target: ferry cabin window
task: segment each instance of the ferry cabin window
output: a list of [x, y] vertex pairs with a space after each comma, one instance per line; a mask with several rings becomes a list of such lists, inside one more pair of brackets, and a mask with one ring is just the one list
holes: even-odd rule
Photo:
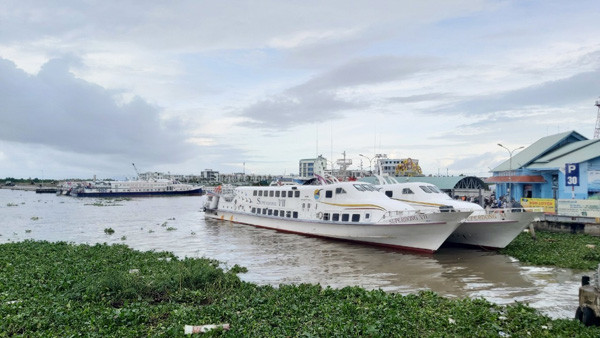
[[294, 197], [299, 198], [300, 196], [300, 191], [295, 191], [294, 193]]
[[253, 207], [251, 210], [252, 213], [256, 213], [256, 208]]
[[274, 191], [270, 191], [269, 193], [269, 197], [274, 197]]
[[349, 220], [349, 214], [342, 214], [342, 221], [344, 222], [348, 222]]
[[339, 214], [335, 213], [332, 215], [332, 221], [339, 221]]
[[402, 193], [403, 194], [414, 194], [410, 188], [403, 188]]
[[389, 198], [393, 197], [393, 191], [385, 191], [385, 194], [389, 197], [391, 197]]
[[288, 197], [291, 198], [293, 197], [293, 191], [288, 191]]
[[289, 218], [291, 217], [291, 211], [287, 211], [286, 213], [286, 217]]
[[329, 190], [327, 190], [325, 196], [327, 198], [332, 198], [333, 194], [333, 191]]
[[263, 196], [262, 191], [263, 190], [259, 191], [258, 192], [258, 196]]
[[285, 213], [284, 210], [280, 210], [280, 217], [284, 217]]
[[268, 191], [265, 190], [264, 192], [264, 196], [267, 197], [268, 195]]
[[267, 210], [265, 207], [262, 211], [262, 214], [265, 215], [266, 215], [267, 211]]
[[364, 189], [361, 184], [354, 184], [353, 186], [359, 191], [364, 191]]
[[335, 193], [338, 194], [342, 194], [347, 192], [342, 188], [340, 186], [338, 189], [337, 187]]
[[280, 197], [280, 191], [276, 191], [275, 193], [275, 197]]
[[330, 219], [330, 214], [328, 213], [324, 213], [323, 216], [323, 220], [325, 221], [329, 221]]
[[365, 218], [367, 221], [370, 217], [370, 214], [368, 213], [365, 214]]
[[419, 186], [421, 189], [422, 190], [427, 193], [432, 193], [432, 192], [428, 186]]
[[272, 209], [268, 209], [268, 215], [272, 215]]
[[443, 193], [435, 186], [429, 186], [429, 189], [433, 191], [435, 193]]
[[359, 222], [360, 220], [360, 214], [352, 214], [352, 222]]
[[274, 210], [273, 215], [275, 216], [279, 216], [279, 210]]
[[295, 211], [293, 213], [293, 218], [298, 218], [298, 213], [299, 212]]

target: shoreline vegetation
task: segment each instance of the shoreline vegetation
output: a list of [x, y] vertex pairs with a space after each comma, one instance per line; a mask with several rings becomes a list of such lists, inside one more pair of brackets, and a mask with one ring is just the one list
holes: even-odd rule
[[[29, 336], [142, 336], [155, 335], [184, 336], [185, 325], [229, 324], [228, 332], [220, 328], [207, 332], [209, 336], [424, 336], [600, 336], [600, 327], [587, 327], [573, 319], [552, 319], [521, 303], [502, 306], [480, 299], [448, 299], [427, 291], [404, 296], [379, 290], [368, 291], [358, 287], [332, 288], [306, 284], [297, 285], [261, 286], [241, 281], [237, 275], [247, 270], [236, 265], [223, 270], [215, 259], [179, 258], [168, 252], [139, 252], [122, 245], [78, 245], [61, 242], [29, 241], [0, 244], [0, 336], [24, 335]], [[536, 243], [547, 241], [539, 232]]]
[[535, 239], [527, 232], [523, 232], [506, 247], [498, 252], [513, 257], [526, 264], [551, 266], [581, 270], [596, 270], [600, 261], [600, 237], [583, 234], [562, 233], [537, 230]]

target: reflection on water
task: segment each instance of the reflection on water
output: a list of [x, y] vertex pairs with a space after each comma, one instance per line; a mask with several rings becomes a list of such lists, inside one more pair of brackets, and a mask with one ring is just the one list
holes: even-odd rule
[[[270, 285], [308, 283], [316, 283], [337, 288], [356, 284], [368, 289], [380, 288], [386, 291], [405, 294], [428, 289], [447, 297], [482, 297], [498, 304], [507, 304], [517, 301], [529, 304], [554, 318], [572, 318], [577, 305], [577, 293], [582, 272], [555, 268], [526, 266], [509, 257], [492, 252], [462, 248], [444, 247], [433, 255], [419, 255], [370, 246], [283, 233], [243, 225], [204, 219], [201, 209], [203, 197], [144, 198], [110, 202], [105, 199], [75, 198], [0, 189], [0, 243], [30, 239], [84, 243], [122, 243], [139, 250], [170, 251], [180, 256], [213, 258], [223, 262], [224, 268], [236, 264], [249, 268], [247, 273], [239, 275], [243, 279], [253, 283]], [[104, 233], [104, 228], [113, 228], [115, 232], [112, 236]]]

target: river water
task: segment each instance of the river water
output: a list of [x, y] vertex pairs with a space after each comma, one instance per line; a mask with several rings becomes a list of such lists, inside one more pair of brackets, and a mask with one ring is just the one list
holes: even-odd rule
[[[356, 285], [369, 289], [379, 288], [389, 292], [406, 294], [429, 289], [448, 298], [464, 297], [483, 298], [499, 304], [526, 303], [553, 318], [572, 318], [578, 303], [578, 290], [582, 275], [592, 272], [550, 267], [534, 267], [519, 262], [514, 258], [491, 251], [451, 247], [443, 247], [433, 255], [416, 254], [371, 246], [284, 233], [227, 222], [205, 220], [202, 208], [204, 197], [163, 197], [116, 200], [66, 197], [27, 191], [0, 189], [0, 243], [14, 242], [29, 239], [93, 244], [98, 243], [121, 243], [138, 250], [170, 251], [181, 257], [204, 257], [217, 259], [225, 269], [236, 264], [248, 268], [248, 272], [238, 275], [245, 281], [276, 286], [282, 284], [316, 283], [337, 288]], [[110, 227], [115, 231], [111, 236], [103, 231]]]

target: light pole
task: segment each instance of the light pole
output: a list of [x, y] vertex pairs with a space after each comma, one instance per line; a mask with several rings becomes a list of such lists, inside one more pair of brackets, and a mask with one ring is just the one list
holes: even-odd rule
[[[525, 148], [524, 147], [524, 146], [519, 147], [512, 150], [512, 151], [508, 148], [499, 143], [497, 145], [505, 149], [509, 152], [509, 176], [508, 174], [509, 180], [508, 192], [509, 198], [513, 199], [512, 198], [512, 155], [514, 151]], [[507, 201], [510, 202], [512, 201]]]
[[364, 157], [369, 161], [369, 170], [372, 175], [372, 167], [371, 162], [372, 164], [372, 159], [376, 158], [374, 157], [370, 158], [362, 154], [359, 154], [359, 156]]

